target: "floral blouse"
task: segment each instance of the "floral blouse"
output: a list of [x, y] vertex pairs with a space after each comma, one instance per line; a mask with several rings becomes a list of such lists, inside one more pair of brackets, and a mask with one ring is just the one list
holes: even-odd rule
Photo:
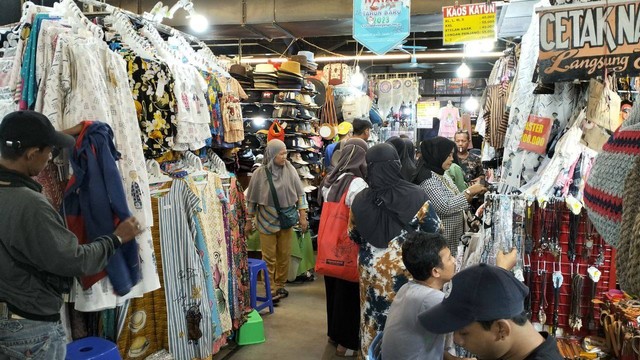
[[161, 156], [172, 149], [174, 145], [174, 139], [177, 130], [176, 109], [176, 101], [174, 91], [174, 82], [173, 75], [166, 65], [159, 62], [146, 60], [130, 52], [122, 55], [127, 62], [127, 70], [129, 78], [129, 83], [136, 109], [142, 140], [145, 158], [156, 158]]

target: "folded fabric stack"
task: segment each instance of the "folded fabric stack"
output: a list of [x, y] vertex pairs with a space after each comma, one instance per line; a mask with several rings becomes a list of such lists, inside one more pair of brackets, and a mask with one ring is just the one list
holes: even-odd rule
[[258, 64], [255, 68], [253, 75], [254, 80], [255, 88], [260, 89], [274, 89], [278, 87], [278, 73], [273, 65], [274, 64]]
[[288, 61], [281, 64], [277, 74], [277, 83], [280, 89], [293, 89], [300, 90], [304, 84], [304, 79], [301, 73], [300, 67], [300, 63], [296, 61]]

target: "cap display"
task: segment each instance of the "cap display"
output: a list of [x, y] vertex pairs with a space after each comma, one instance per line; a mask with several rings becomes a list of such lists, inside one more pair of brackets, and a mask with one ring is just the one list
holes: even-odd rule
[[524, 300], [530, 290], [510, 272], [495, 266], [484, 264], [479, 264], [462, 270], [451, 279], [451, 293], [439, 304], [419, 314], [418, 318], [422, 326], [430, 332], [438, 334], [448, 333], [461, 329], [475, 321], [489, 321], [501, 319], [509, 319], [524, 312]]
[[262, 94], [260, 102], [265, 103], [273, 103], [275, 99], [275, 93], [271, 91], [263, 91]]
[[0, 139], [5, 145], [14, 149], [25, 149], [30, 147], [47, 146], [52, 146], [60, 148], [66, 148], [73, 147], [75, 143], [75, 139], [71, 136], [55, 130], [49, 119], [44, 115], [34, 111], [26, 110], [11, 112], [4, 117], [0, 126]]
[[303, 160], [309, 163], [315, 164], [320, 162], [320, 157], [317, 153], [311, 152], [305, 152], [301, 154]]
[[308, 167], [306, 166], [301, 166], [301, 167], [297, 169], [297, 171], [300, 177], [306, 179], [312, 180], [315, 179], [315, 176], [311, 174], [311, 173]]
[[309, 193], [317, 189], [317, 187], [312, 185], [311, 185], [307, 179], [303, 179], [301, 180], [302, 182], [303, 188], [306, 193]]
[[290, 155], [290, 161], [293, 163], [301, 165], [308, 165], [309, 163], [303, 160], [301, 154], [297, 152], [295, 152]]
[[323, 82], [315, 78], [308, 77], [306, 80], [313, 84], [316, 94], [315, 92], [314, 100], [317, 105], [318, 106], [322, 106], [325, 104], [326, 100], [326, 88]]
[[344, 121], [338, 125], [338, 134], [341, 135], [346, 135], [353, 130], [353, 127], [351, 123]]

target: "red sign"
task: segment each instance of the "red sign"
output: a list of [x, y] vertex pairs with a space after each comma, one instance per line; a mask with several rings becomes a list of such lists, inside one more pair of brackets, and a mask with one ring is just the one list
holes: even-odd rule
[[521, 149], [541, 154], [545, 154], [548, 140], [551, 128], [551, 119], [534, 115], [530, 115], [526, 124], [519, 147]]

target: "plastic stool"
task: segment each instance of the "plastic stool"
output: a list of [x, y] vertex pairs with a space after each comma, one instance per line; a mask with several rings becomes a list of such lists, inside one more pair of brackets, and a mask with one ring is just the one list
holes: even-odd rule
[[68, 360], [120, 360], [122, 359], [118, 350], [117, 345], [105, 339], [97, 337], [87, 337], [75, 341], [67, 345], [67, 353], [65, 359]]
[[237, 341], [238, 345], [246, 345], [257, 344], [265, 342], [266, 340], [264, 333], [264, 326], [263, 321], [257, 310], [253, 310], [249, 315], [246, 323], [241, 326], [238, 333], [238, 339]]
[[[268, 306], [270, 314], [274, 312], [273, 300], [272, 299], [270, 284], [266, 262], [259, 259], [248, 258], [248, 262], [250, 274], [250, 304], [252, 308], [259, 312], [260, 311]], [[260, 271], [263, 271], [264, 283], [265, 283], [266, 297], [261, 297], [257, 296], [257, 279]], [[257, 305], [257, 301], [261, 301], [261, 304]]]

